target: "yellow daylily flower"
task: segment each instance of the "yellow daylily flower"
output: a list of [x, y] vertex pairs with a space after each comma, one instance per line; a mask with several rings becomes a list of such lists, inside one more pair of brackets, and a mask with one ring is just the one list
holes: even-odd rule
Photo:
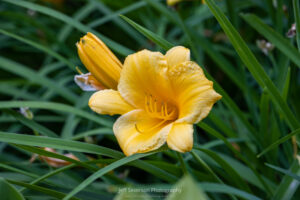
[[97, 85], [102, 85], [103, 87], [108, 88], [117, 89], [118, 81], [120, 77], [120, 74], [122, 66], [121, 62], [119, 60], [101, 40], [91, 33], [87, 33], [84, 37], [83, 36], [77, 44], [78, 53], [81, 60], [85, 66], [92, 75], [100, 83]]
[[[213, 90], [213, 83], [206, 78], [201, 68], [194, 62], [190, 60], [190, 50], [182, 46], [178, 46], [171, 49], [164, 56], [159, 52], [152, 52], [147, 50], [143, 50], [130, 55], [126, 58], [122, 68], [117, 88], [101, 90], [93, 94], [89, 101], [89, 105], [92, 110], [100, 114], [121, 115], [114, 124], [113, 129], [115, 135], [121, 148], [126, 156], [151, 151], [160, 147], [165, 143], [173, 150], [181, 152], [186, 152], [191, 150], [193, 146], [193, 124], [197, 123], [207, 116], [215, 102], [222, 97]], [[102, 68], [99, 73], [103, 71]]]

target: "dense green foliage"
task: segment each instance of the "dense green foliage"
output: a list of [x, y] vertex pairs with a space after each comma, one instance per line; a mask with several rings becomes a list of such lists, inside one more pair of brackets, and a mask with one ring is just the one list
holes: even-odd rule
[[[165, 1], [153, 0], [124, 0], [120, 1], [102, 0], [55, 1], [29, 0], [0, 0], [0, 197], [8, 200], [15, 199], [45, 200], [56, 199], [78, 199], [87, 200], [110, 199], [217, 199], [269, 199], [280, 200], [299, 199], [300, 158], [298, 154], [300, 126], [300, 4], [299, 0], [284, 1], [280, 0], [207, 0], [203, 5], [200, 0], [179, 2], [175, 7], [168, 7]], [[117, 117], [98, 115], [92, 112], [87, 105], [91, 92], [84, 92], [73, 81], [77, 65], [81, 71], [86, 72], [78, 57], [75, 43], [87, 32], [92, 32], [104, 41], [122, 61], [130, 54], [144, 48], [164, 52], [177, 44], [191, 48], [193, 60], [203, 67], [208, 78], [214, 82], [214, 87], [223, 97], [214, 107], [207, 118], [195, 126], [194, 147], [190, 153], [181, 154], [170, 150], [165, 146], [154, 152], [124, 157], [112, 132], [112, 126]], [[39, 156], [61, 159], [72, 164], [56, 168], [41, 160]], [[66, 152], [75, 155], [79, 160], [67, 157]], [[54, 148], [56, 152], [47, 151], [42, 147]], [[25, 114], [20, 114], [20, 108], [26, 109]], [[177, 195], [171, 188], [181, 190]], [[289, 30], [296, 21], [295, 30]], [[30, 159], [38, 154], [36, 161]]]

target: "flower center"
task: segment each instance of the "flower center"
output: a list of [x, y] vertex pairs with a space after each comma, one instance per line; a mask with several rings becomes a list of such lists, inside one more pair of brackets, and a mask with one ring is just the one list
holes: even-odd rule
[[176, 120], [178, 116], [178, 112], [176, 107], [170, 103], [162, 101], [159, 101], [150, 94], [146, 94], [145, 97], [145, 110], [150, 117], [152, 118], [161, 119], [161, 121], [154, 125], [148, 128], [148, 127], [141, 129], [139, 128], [137, 124], [135, 124], [135, 127], [137, 131], [141, 133], [148, 132], [149, 132], [159, 127], [168, 121]]
[[166, 120], [164, 121], [171, 120], [175, 120], [177, 117], [177, 111], [176, 107], [167, 102], [160, 101], [160, 102], [150, 94], [145, 96], [145, 109], [148, 115], [151, 117]]

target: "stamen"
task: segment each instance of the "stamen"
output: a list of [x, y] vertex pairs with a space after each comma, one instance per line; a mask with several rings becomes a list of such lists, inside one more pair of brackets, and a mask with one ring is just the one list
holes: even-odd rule
[[158, 112], [157, 107], [157, 100], [155, 98], [154, 103], [154, 112]]
[[168, 104], [169, 103], [160, 101], [160, 102], [156, 99], [150, 94], [146, 94], [145, 97], [145, 110], [151, 117], [156, 118], [168, 120], [172, 120], [176, 118], [176, 116], [174, 115], [176, 112], [175, 108], [171, 109], [171, 112], [172, 113], [168, 113], [170, 110], [168, 110]]
[[164, 114], [167, 118], [168, 115], [167, 104], [165, 104], [164, 110]]
[[145, 99], [145, 108], [147, 113], [150, 113], [149, 108], [148, 96], [146, 94]]
[[154, 113], [153, 106], [152, 96], [150, 93], [149, 104], [150, 102], [149, 108], [152, 113]]

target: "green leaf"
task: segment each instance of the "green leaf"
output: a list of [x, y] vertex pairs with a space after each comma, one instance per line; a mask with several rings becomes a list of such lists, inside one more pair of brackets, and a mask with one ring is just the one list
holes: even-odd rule
[[228, 175], [230, 179], [230, 180], [227, 181], [231, 181], [236, 184], [234, 185], [237, 187], [239, 187], [244, 190], [248, 192], [252, 192], [251, 191], [249, 187], [246, 183], [239, 175], [235, 170], [235, 169], [231, 167], [229, 163], [228, 163], [217, 154], [214, 152], [210, 150], [202, 148], [197, 148], [197, 150], [199, 150], [207, 154], [208, 155], [218, 163], [225, 171]]
[[200, 185], [202, 189], [206, 192], [217, 193], [223, 193], [228, 194], [235, 195], [248, 200], [262, 200], [262, 199], [256, 196], [230, 186], [221, 184], [211, 183], [201, 183]]
[[[18, 134], [3, 132], [0, 131], [0, 141], [3, 142], [18, 144], [32, 146], [44, 147], [48, 147], [56, 149], [66, 150], [84, 153], [90, 153], [98, 155], [102, 155], [114, 158], [122, 158], [124, 153], [104, 147], [97, 145], [90, 144], [82, 142], [72, 141], [64, 139], [53, 138], [41, 136], [34, 136]], [[130, 164], [132, 165], [153, 174], [158, 177], [159, 177], [169, 182], [174, 182], [177, 178], [177, 177], [155, 166], [140, 160], [137, 160]]]
[[173, 187], [173, 191], [172, 188], [170, 191], [172, 191], [167, 197], [166, 200], [182, 200], [187, 199], [185, 200], [191, 199], [208, 200], [208, 198], [204, 192], [202, 190], [196, 183], [190, 175], [186, 175]]
[[290, 89], [291, 69], [289, 66], [288, 68], [285, 80], [283, 85], [282, 94], [283, 98], [285, 101], [286, 102], [287, 102], [289, 90]]
[[60, 95], [71, 102], [74, 103], [77, 98], [78, 98], [76, 94], [75, 94], [69, 90], [57, 84], [57, 83], [50, 79], [45, 76], [39, 74], [35, 71], [31, 69], [30, 68], [16, 62], [0, 56], [0, 68], [20, 76], [25, 78], [34, 83], [40, 84], [41, 85], [54, 91], [58, 94]]
[[[56, 190], [52, 190], [44, 187], [38, 186], [33, 185], [18, 181], [10, 180], [7, 181], [13, 184], [25, 187], [29, 189], [37, 191], [42, 193], [45, 194], [49, 195], [58, 199], [61, 199], [66, 196], [64, 193], [55, 191]], [[72, 197], [71, 200], [81, 200], [75, 197]], [[10, 200], [15, 200], [15, 199], [7, 199]], [[17, 198], [16, 200], [19, 200]]]
[[36, 42], [29, 40], [25, 38], [9, 32], [2, 29], [0, 29], [0, 33], [1, 33], [8, 36], [20, 41], [40, 50], [46, 53], [47, 54], [52, 56], [63, 63], [65, 63], [68, 67], [74, 71], [76, 71], [74, 64], [69, 61], [62, 56], [57, 53], [49, 48], [45, 46], [41, 45]]
[[261, 157], [263, 155], [277, 146], [290, 139], [291, 137], [300, 133], [300, 128], [299, 128], [285, 136], [281, 138], [269, 146], [265, 149], [259, 154], [258, 153], [257, 157]]
[[165, 50], [168, 50], [174, 46], [174, 45], [167, 41], [161, 37], [150, 31], [141, 26], [128, 18], [126, 16], [120, 15], [121, 19], [122, 18], [136, 29], [148, 38], [160, 46]]
[[263, 21], [253, 14], [245, 14], [241, 16], [243, 17], [243, 19], [256, 30], [275, 46], [284, 54], [289, 58], [299, 67], [300, 67], [300, 54], [294, 46], [285, 38], [280, 34], [264, 23], [263, 22]]
[[125, 7], [120, 10], [115, 11], [108, 7], [105, 3], [100, 1], [93, 0], [90, 2], [93, 2], [94, 6], [104, 14], [104, 16], [99, 19], [95, 20], [91, 26], [91, 23], [88, 24], [89, 27], [97, 27], [102, 24], [111, 20], [113, 24], [114, 23], [125, 33], [127, 33], [132, 39], [136, 40], [139, 44], [143, 45], [146, 42], [144, 38], [135, 30], [129, 25], [125, 22], [118, 18], [118, 15], [122, 13], [126, 13], [132, 11], [133, 11], [143, 6], [145, 6], [145, 3], [143, 2], [132, 3], [132, 4]]
[[270, 94], [271, 98], [274, 103], [279, 109], [283, 114], [285, 119], [289, 125], [292, 129], [296, 129], [300, 127], [299, 121], [297, 120], [292, 112], [288, 106], [284, 101], [281, 95], [262, 67], [237, 31], [232, 25], [221, 10], [217, 7], [213, 0], [207, 0], [206, 3], [218, 21], [224, 31], [230, 40], [234, 48], [235, 48], [241, 59], [245, 65], [262, 88], [266, 88]]
[[32, 120], [26, 118], [21, 114], [13, 110], [5, 110], [5, 112], [9, 114], [26, 126], [27, 126], [33, 130], [34, 130], [43, 135], [50, 137], [58, 137], [58, 135], [49, 129], [44, 126], [41, 125]]
[[90, 130], [80, 133], [77, 134], [72, 137], [72, 140], [77, 140], [81, 139], [85, 137], [96, 135], [113, 135], [113, 132], [111, 128], [97, 128], [99, 129], [94, 129]]
[[48, 102], [32, 101], [0, 101], [0, 109], [7, 108], [15, 108], [26, 107], [43, 109], [47, 109], [51, 110], [60, 111], [71, 113], [82, 117], [107, 127], [111, 127], [113, 123], [111, 120], [104, 119], [98, 116], [91, 114], [87, 112], [71, 106], [65, 104]]
[[258, 179], [265, 188], [266, 189], [271, 193], [273, 193], [272, 192], [269, 185], [268, 186], [264, 180], [263, 180], [262, 176], [258, 172], [248, 160], [248, 159], [243, 156], [240, 152], [236, 150], [228, 140], [221, 134], [203, 122], [197, 124], [198, 126], [212, 135], [218, 138], [219, 139], [221, 139], [232, 152], [245, 162], [248, 166], [253, 172]]
[[144, 200], [153, 200], [147, 193], [143, 192], [141, 192], [135, 191], [135, 188], [133, 187], [126, 187], [128, 188], [123, 188], [119, 189], [118, 193], [119, 194], [115, 196], [113, 200], [129, 200], [133, 199]]
[[300, 176], [293, 173], [288, 170], [282, 168], [266, 163], [265, 164], [265, 165], [273, 169], [282, 173], [295, 179], [296, 181], [297, 179], [300, 183]]
[[33, 146], [46, 147], [50, 147], [50, 148], [81, 152], [98, 154], [99, 155], [104, 155], [106, 156], [119, 158], [122, 157], [122, 153], [119, 152], [114, 150], [96, 145], [80, 142], [63, 139], [53, 138], [41, 136], [33, 136], [21, 134], [8, 133], [4, 132], [0, 132], [0, 141], [10, 143]]
[[[50, 173], [43, 174], [45, 175], [40, 176], [34, 180], [30, 182], [30, 185], [33, 185], [45, 180], [46, 179], [50, 177], [65, 171], [74, 167], [78, 165], [74, 164], [71, 164], [66, 166], [65, 166], [54, 170], [49, 172]], [[25, 190], [26, 189], [24, 188], [19, 191], [21, 192]]]
[[115, 51], [121, 54], [122, 55], [126, 56], [132, 53], [132, 50], [129, 49], [115, 42], [96, 31], [86, 26], [81, 23], [62, 13], [47, 7], [41, 6], [33, 3], [20, 0], [3, 0], [3, 1], [32, 10], [39, 12], [57, 19], [62, 21], [74, 27], [84, 33], [88, 32], [92, 32], [96, 35], [106, 44]]
[[83, 162], [81, 162], [72, 158], [56, 153], [44, 150], [40, 148], [27, 146], [21, 145], [15, 145], [18, 147], [24, 150], [40, 155], [44, 156], [58, 159], [70, 162], [71, 163], [78, 164], [76, 165], [84, 167], [93, 171], [97, 170], [97, 168], [91, 166]]
[[82, 190], [97, 179], [108, 172], [128, 163], [141, 158], [154, 154], [156, 152], [150, 152], [152, 153], [140, 154], [135, 154], [128, 157], [125, 157], [103, 168], [99, 170], [90, 176], [86, 179], [79, 185], [70, 192], [67, 196], [63, 198], [63, 200], [67, 200]]
[[4, 179], [0, 177], [0, 192], [1, 200], [25, 200], [23, 196], [12, 186]]
[[205, 161], [201, 159], [201, 157], [197, 155], [197, 153], [193, 150], [192, 149], [191, 153], [194, 159], [204, 168], [214, 177], [214, 179], [221, 183], [224, 183], [213, 170], [209, 167]]
[[[128, 13], [134, 11], [138, 9], [146, 6], [146, 3], [144, 2], [136, 2], [126, 7], [114, 12], [108, 13], [103, 17], [95, 20], [95, 21], [90, 22], [88, 25], [90, 27], [96, 27], [108, 22], [115, 19], [116, 18], [120, 15]], [[119, 24], [118, 21], [117, 23]]]
[[0, 164], [0, 168], [6, 169], [6, 170], [15, 172], [21, 174], [22, 174], [29, 177], [33, 178], [37, 178], [40, 177], [36, 174], [31, 173], [27, 171], [22, 170], [8, 165], [1, 163]]
[[299, 53], [300, 51], [300, 4], [299, 0], [293, 0], [293, 4], [294, 14], [296, 26], [296, 39], [298, 47]]
[[180, 152], [176, 152], [176, 154], [180, 163], [180, 167], [183, 173], [183, 174], [187, 174], [188, 172], [187, 168], [187, 164], [183, 159], [183, 157], [181, 153]]
[[[297, 190], [299, 186], [299, 181], [296, 180], [292, 177], [290, 175], [286, 174], [283, 178], [281, 182], [276, 189], [276, 192], [273, 197], [273, 200], [289, 200], [293, 198], [294, 194]], [[288, 171], [295, 174], [300, 175], [300, 168], [298, 159], [294, 159], [294, 160]]]

